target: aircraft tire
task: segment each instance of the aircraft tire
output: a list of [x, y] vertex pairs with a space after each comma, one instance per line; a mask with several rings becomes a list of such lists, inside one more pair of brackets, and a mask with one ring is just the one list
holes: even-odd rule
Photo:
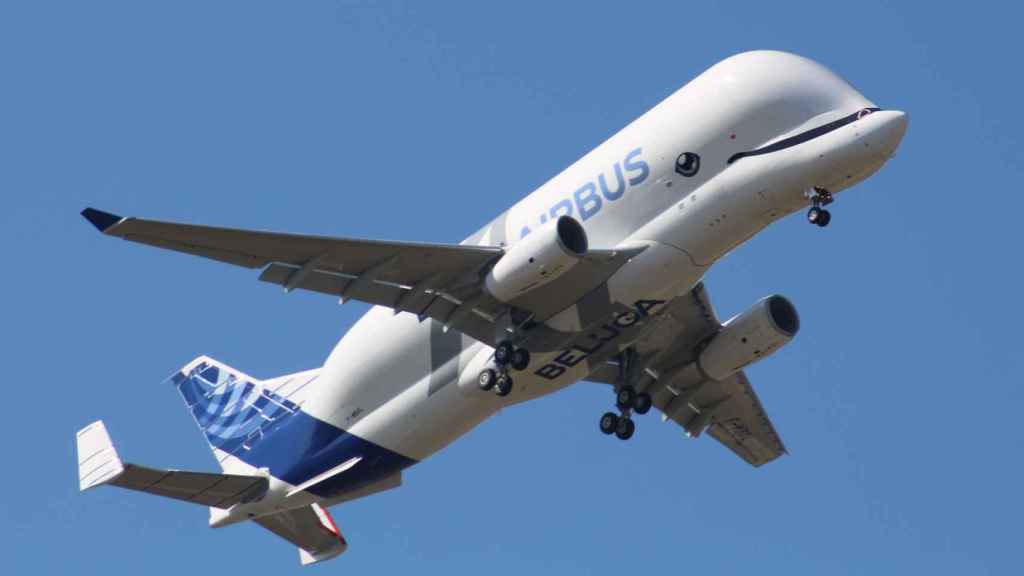
[[646, 414], [650, 409], [652, 407], [653, 401], [650, 395], [646, 393], [638, 393], [633, 401], [633, 410], [638, 414]]
[[816, 224], [820, 226], [820, 222], [822, 218], [822, 214], [824, 210], [816, 206], [809, 208], [807, 214], [807, 218], [808, 222], [812, 224]]
[[513, 360], [514, 348], [510, 342], [506, 341], [498, 343], [494, 352], [494, 361], [500, 366], [506, 366]]
[[632, 407], [636, 396], [635, 390], [630, 386], [623, 386], [616, 392], [616, 402], [618, 407], [623, 410]]
[[503, 397], [507, 396], [511, 393], [513, 386], [513, 380], [507, 373], [498, 374], [495, 384], [495, 391], [498, 397]]
[[480, 372], [478, 379], [478, 385], [480, 389], [486, 391], [492, 389], [495, 385], [497, 379], [497, 375], [493, 369], [487, 368]]
[[615, 431], [615, 435], [622, 440], [627, 440], [631, 438], [635, 431], [635, 424], [632, 419], [623, 417], [624, 418], [619, 418]]
[[607, 412], [600, 417], [599, 426], [602, 433], [609, 435], [615, 432], [619, 421], [619, 416], [612, 412]]
[[530, 360], [530, 352], [524, 348], [516, 348], [512, 354], [511, 364], [512, 368], [518, 371], [524, 370], [529, 366]]
[[821, 214], [817, 222], [818, 227], [823, 227], [827, 226], [830, 222], [831, 218], [831, 213], [827, 210], [821, 210]]

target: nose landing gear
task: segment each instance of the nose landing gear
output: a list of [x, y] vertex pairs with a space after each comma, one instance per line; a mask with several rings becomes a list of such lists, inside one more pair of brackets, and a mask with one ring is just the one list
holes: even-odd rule
[[807, 217], [809, 223], [818, 225], [819, 227], [823, 227], [827, 226], [831, 219], [831, 215], [829, 211], [815, 206], [809, 209]]
[[530, 364], [530, 354], [527, 349], [514, 346], [511, 342], [505, 340], [497, 344], [493, 356], [495, 367], [489, 367], [482, 370], [478, 377], [478, 387], [485, 391], [493, 389], [498, 397], [504, 397], [511, 393], [513, 386], [513, 380], [509, 372], [509, 368], [519, 371], [525, 370]]
[[814, 187], [811, 197], [812, 205], [807, 214], [807, 219], [809, 223], [824, 227], [828, 225], [831, 220], [831, 213], [822, 207], [832, 203], [834, 199], [832, 194], [828, 190], [818, 187]]

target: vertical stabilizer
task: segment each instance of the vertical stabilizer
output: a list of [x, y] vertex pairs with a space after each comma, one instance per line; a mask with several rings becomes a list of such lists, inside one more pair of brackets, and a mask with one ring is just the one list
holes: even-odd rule
[[281, 426], [293, 415], [299, 411], [299, 405], [309, 393], [319, 373], [319, 369], [302, 372], [265, 381], [259, 380], [206, 356], [200, 356], [175, 373], [171, 378], [218, 461], [226, 471], [230, 468], [231, 456], [240, 457]]

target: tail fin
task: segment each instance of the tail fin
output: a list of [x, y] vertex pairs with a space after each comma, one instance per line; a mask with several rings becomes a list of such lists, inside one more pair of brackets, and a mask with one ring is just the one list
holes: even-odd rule
[[244, 460], [242, 454], [283, 424], [292, 415], [298, 412], [302, 402], [309, 393], [320, 371], [316, 369], [284, 376], [266, 381], [256, 379], [206, 356], [199, 356], [171, 377], [223, 470], [234, 469], [232, 455]]

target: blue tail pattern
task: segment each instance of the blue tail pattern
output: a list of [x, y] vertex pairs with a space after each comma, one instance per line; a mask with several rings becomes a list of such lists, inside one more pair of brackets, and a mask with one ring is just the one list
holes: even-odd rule
[[171, 379], [185, 401], [197, 424], [205, 436], [210, 446], [230, 454], [235, 454], [240, 450], [249, 450], [300, 410], [297, 405], [206, 360], [202, 360], [189, 369], [177, 372]]
[[222, 453], [216, 455], [222, 467], [228, 470], [236, 465], [229, 455], [251, 468], [267, 470], [274, 477], [297, 486], [353, 458], [360, 458], [356, 466], [309, 487], [310, 492], [324, 498], [336, 496], [382, 480], [413, 464], [414, 460], [359, 437], [301, 410], [298, 402], [287, 398], [298, 398], [293, 387], [287, 396], [276, 392], [284, 390], [281, 379], [262, 381], [248, 376], [208, 357], [201, 356], [173, 375], [171, 380], [180, 393], [211, 448]]

